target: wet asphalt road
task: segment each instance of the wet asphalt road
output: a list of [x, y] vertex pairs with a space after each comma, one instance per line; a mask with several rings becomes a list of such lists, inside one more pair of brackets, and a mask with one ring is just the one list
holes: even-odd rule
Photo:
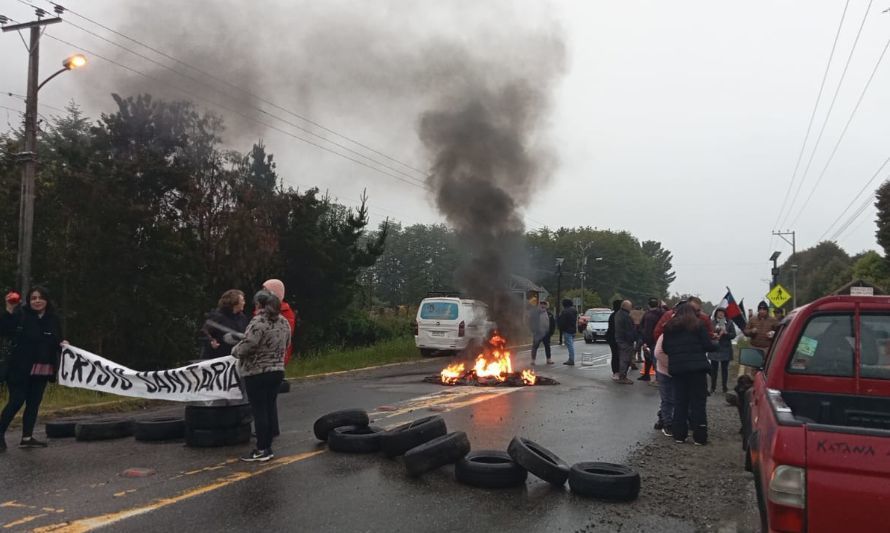
[[[565, 349], [554, 347], [554, 366], [537, 365], [538, 373], [561, 381], [559, 386], [515, 388], [445, 387], [421, 382], [424, 376], [436, 374], [448, 359], [438, 359], [292, 383], [292, 393], [278, 397], [282, 434], [275, 444], [276, 460], [262, 465], [240, 463], [237, 459], [247, 448], [189, 449], [178, 443], [141, 443], [130, 439], [85, 443], [59, 439], [44, 450], [11, 449], [0, 457], [0, 527], [5, 531], [31, 529], [81, 531], [102, 527], [116, 531], [212, 530], [217, 531], [265, 530], [270, 531], [572, 531], [587, 524], [592, 506], [612, 505], [576, 497], [567, 488], [557, 490], [530, 475], [526, 487], [495, 491], [462, 486], [454, 481], [450, 465], [416, 480], [406, 476], [401, 462], [378, 455], [345, 455], [327, 451], [312, 435], [312, 421], [328, 411], [352, 407], [366, 408], [377, 425], [392, 426], [435, 412], [443, 415], [450, 431], [466, 431], [474, 449], [503, 449], [517, 433], [545, 445], [569, 463], [598, 460], [623, 462], [632, 446], [651, 437], [658, 390], [638, 382], [631, 386], [616, 386], [609, 378], [608, 346], [575, 344], [579, 364], [582, 351], [593, 354], [593, 366], [564, 367]], [[152, 469], [153, 476], [126, 479], [119, 474], [131, 467]], [[527, 366], [528, 351], [514, 356], [515, 368]], [[11, 432], [6, 440], [13, 445], [19, 436]]]

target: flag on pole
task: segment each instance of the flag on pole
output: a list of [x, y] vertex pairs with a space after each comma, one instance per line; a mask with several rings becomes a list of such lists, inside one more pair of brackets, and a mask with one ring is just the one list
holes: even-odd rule
[[732, 320], [742, 331], [746, 326], [746, 317], [742, 308], [735, 300], [729, 288], [727, 286], [727, 293], [721, 301], [718, 307], [726, 308], [726, 318]]

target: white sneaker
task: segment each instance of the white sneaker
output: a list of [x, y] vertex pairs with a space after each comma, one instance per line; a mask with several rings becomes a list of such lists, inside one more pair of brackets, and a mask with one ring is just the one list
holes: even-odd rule
[[617, 373], [616, 373], [612, 375], [611, 378], [613, 381], [617, 381], [620, 379], [620, 375]]

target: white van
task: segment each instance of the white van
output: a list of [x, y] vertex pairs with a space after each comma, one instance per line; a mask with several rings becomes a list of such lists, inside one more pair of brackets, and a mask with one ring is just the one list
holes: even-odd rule
[[488, 319], [488, 306], [481, 301], [456, 297], [429, 297], [422, 300], [418, 310], [414, 326], [415, 343], [424, 357], [442, 351], [451, 353], [463, 350], [470, 344], [480, 345], [494, 326]]

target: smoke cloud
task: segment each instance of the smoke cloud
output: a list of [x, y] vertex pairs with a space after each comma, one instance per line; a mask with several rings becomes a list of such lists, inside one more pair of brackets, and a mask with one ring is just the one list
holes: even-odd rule
[[[382, 1], [269, 2], [254, 4], [246, 14], [243, 1], [229, 0], [207, 3], [158, 0], [149, 4], [128, 4], [124, 32], [161, 46], [180, 59], [248, 91], [316, 120], [430, 172], [427, 182], [432, 202], [459, 235], [471, 259], [456, 275], [456, 283], [467, 295], [488, 302], [500, 327], [516, 332], [520, 315], [509, 312], [507, 288], [511, 273], [519, 270], [524, 257], [521, 247], [522, 212], [546, 182], [555, 162], [546, 138], [552, 93], [565, 68], [566, 52], [551, 6], [541, 2], [451, 0], [447, 2]], [[276, 149], [275, 133], [242, 113], [294, 132], [281, 120], [255, 112], [253, 106], [270, 109], [264, 102], [192, 71], [192, 81], [156, 65], [143, 62], [137, 66], [156, 81], [115, 70], [106, 85], [125, 95], [149, 92], [163, 98], [187, 99], [178, 88], [241, 112], [232, 114], [199, 100], [195, 102], [223, 115], [228, 126], [226, 141], [242, 146], [262, 135], [280, 162], [283, 149]], [[297, 145], [304, 168], [318, 168], [332, 156], [286, 139], [290, 146]], [[275, 114], [327, 136], [315, 127], [274, 110]], [[120, 51], [115, 58], [133, 65], [133, 58]], [[315, 171], [313, 179], [324, 183], [328, 177]]]

